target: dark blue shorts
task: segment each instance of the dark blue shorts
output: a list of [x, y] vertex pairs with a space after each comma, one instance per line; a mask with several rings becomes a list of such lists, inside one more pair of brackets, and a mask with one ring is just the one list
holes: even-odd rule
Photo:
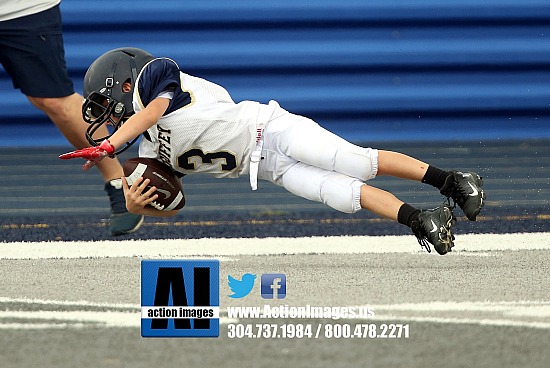
[[62, 34], [61, 12], [58, 5], [48, 10], [35, 14], [11, 20], [0, 22], [0, 62], [12, 79], [14, 88], [19, 88], [26, 95], [33, 97], [46, 97], [53, 98], [69, 96], [75, 93], [73, 83], [69, 76], [66, 65]]

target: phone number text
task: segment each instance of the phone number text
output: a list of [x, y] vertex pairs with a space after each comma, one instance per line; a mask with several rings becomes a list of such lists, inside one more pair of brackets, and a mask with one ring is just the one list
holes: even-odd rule
[[353, 324], [329, 323], [325, 324], [321, 323], [317, 324], [244, 324], [238, 323], [236, 324], [228, 324], [227, 337], [239, 339], [248, 338], [317, 338], [340, 339], [390, 339], [409, 338], [409, 324]]

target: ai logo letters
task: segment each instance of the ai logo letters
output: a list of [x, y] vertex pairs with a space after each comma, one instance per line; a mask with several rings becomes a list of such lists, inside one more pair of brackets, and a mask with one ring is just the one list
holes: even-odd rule
[[141, 266], [141, 305], [142, 309], [141, 324], [141, 332], [143, 337], [219, 337], [219, 260], [143, 260]]
[[262, 298], [267, 299], [282, 299], [286, 297], [286, 278], [285, 274], [263, 274], [261, 278], [261, 294]]

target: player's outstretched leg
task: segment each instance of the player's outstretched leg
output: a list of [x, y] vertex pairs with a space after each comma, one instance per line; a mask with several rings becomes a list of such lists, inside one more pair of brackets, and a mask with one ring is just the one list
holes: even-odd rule
[[467, 218], [472, 221], [475, 221], [477, 216], [484, 205], [485, 194], [482, 188], [483, 184], [483, 180], [477, 173], [456, 171], [452, 170], [447, 177], [443, 186], [439, 192], [444, 195], [453, 199], [462, 209]]
[[417, 219], [412, 221], [411, 228], [418, 240], [419, 244], [431, 253], [430, 244], [432, 244], [437, 252], [441, 255], [448, 253], [454, 245], [454, 236], [452, 233], [452, 228], [456, 221], [450, 206], [445, 204], [432, 210], [424, 210], [419, 213]]
[[139, 229], [144, 220], [144, 216], [135, 214], [128, 212], [124, 195], [122, 188], [122, 183], [120, 179], [115, 179], [105, 184], [105, 190], [108, 194], [111, 206], [111, 213], [109, 221], [110, 232], [114, 236], [129, 234]]

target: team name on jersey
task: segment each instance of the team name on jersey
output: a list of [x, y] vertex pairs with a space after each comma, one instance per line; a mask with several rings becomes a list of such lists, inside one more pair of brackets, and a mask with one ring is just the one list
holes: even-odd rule
[[171, 167], [171, 130], [162, 128], [160, 125], [157, 125], [158, 130], [159, 150], [158, 148], [159, 156], [160, 160], [164, 163]]

